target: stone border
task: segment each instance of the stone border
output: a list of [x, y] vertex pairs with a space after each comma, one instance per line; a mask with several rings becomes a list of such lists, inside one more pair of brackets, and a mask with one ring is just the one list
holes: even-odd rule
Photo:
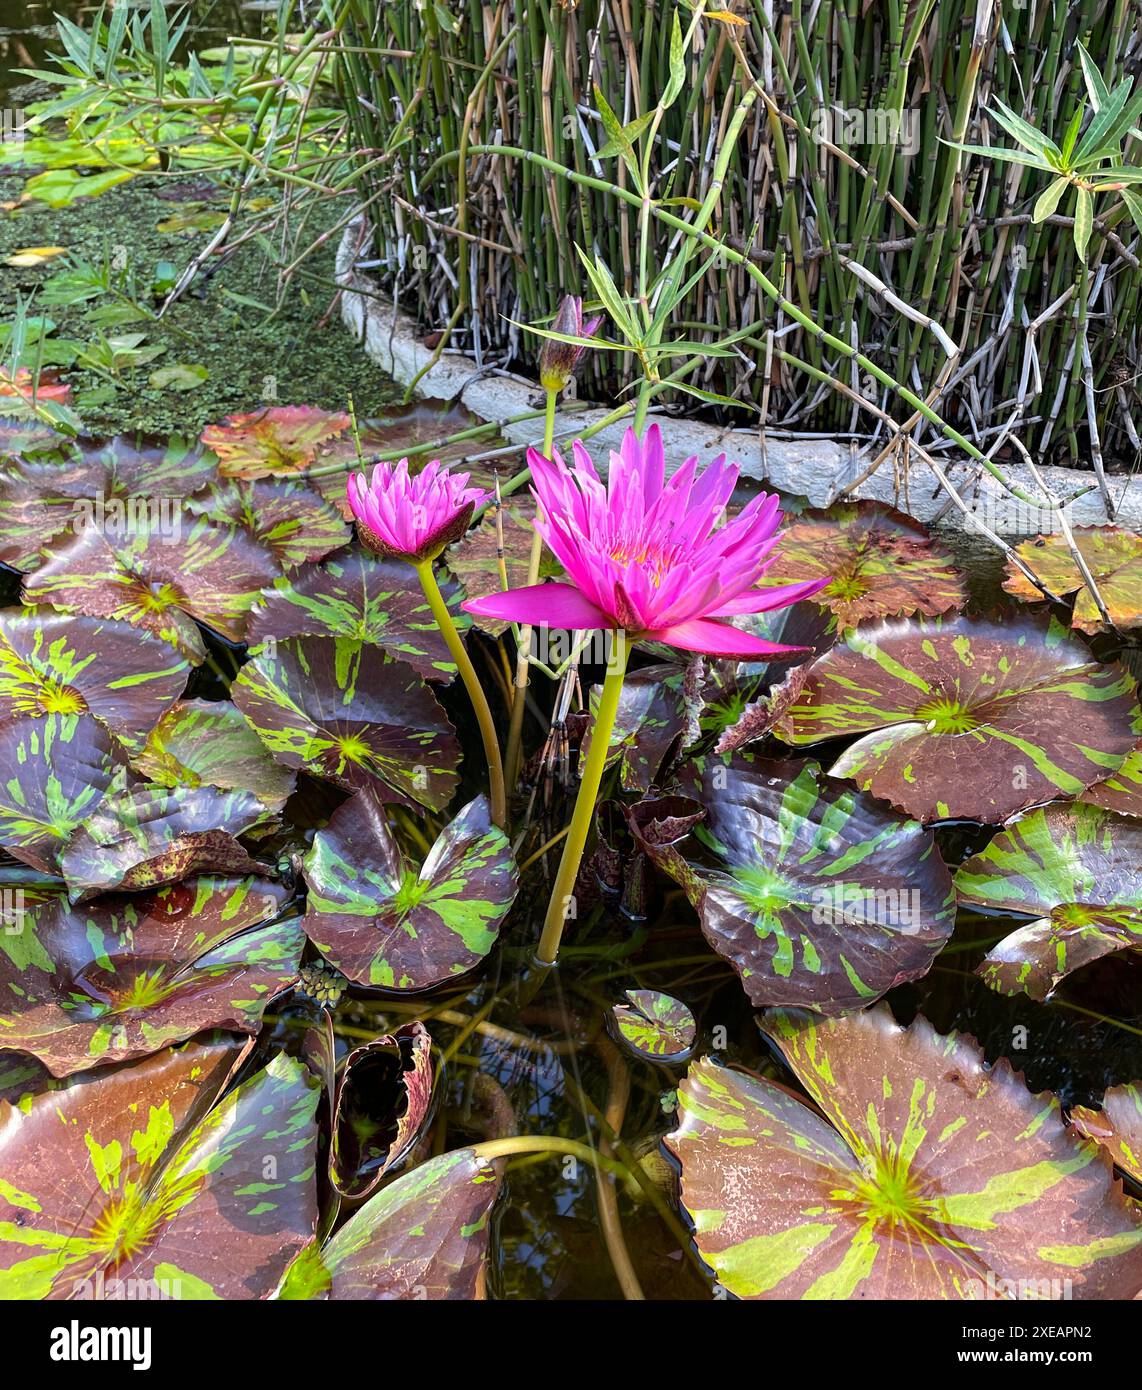
[[[806, 496], [812, 506], [823, 506], [846, 481], [858, 477], [868, 463], [868, 455], [835, 440], [767, 440], [764, 449], [757, 431], [722, 429], [693, 420], [674, 419], [669, 422], [673, 456], [679, 460], [692, 452], [706, 458], [723, 451], [741, 464], [743, 474], [789, 495]], [[360, 253], [360, 226], [348, 226], [336, 255], [336, 279], [342, 287], [341, 319], [374, 362], [405, 387], [430, 363], [433, 355], [410, 318], [380, 296], [366, 273], [354, 268]], [[418, 383], [418, 395], [460, 402], [482, 419], [499, 423], [504, 439], [522, 445], [539, 443], [535, 422], [511, 425], [504, 422], [535, 407], [539, 386], [512, 375], [483, 372], [469, 356], [448, 350]], [[1053, 529], [1057, 523], [1049, 509], [1038, 511], [1006, 493], [989, 474], [962, 459], [946, 462], [958, 491], [989, 527], [1002, 536], [1023, 536]], [[887, 462], [853, 494], [891, 503], [926, 523], [941, 513], [947, 526], [971, 530], [923, 464], [912, 468], [906, 480]], [[1111, 493], [1119, 502], [1115, 523], [1142, 530], [1142, 488], [1131, 478], [1111, 478]], [[1065, 497], [1092, 486], [1092, 472], [1048, 466], [1040, 470], [1052, 491]], [[1070, 505], [1067, 518], [1075, 525], [1104, 525], [1108, 518], [1096, 488]], [[604, 417], [608, 411], [595, 407], [556, 417], [557, 437], [569, 436]], [[1003, 465], [1009, 480], [1030, 496], [1038, 496], [1038, 487], [1025, 465]], [[618, 447], [625, 425], [610, 425], [594, 436], [593, 445], [603, 455]]]

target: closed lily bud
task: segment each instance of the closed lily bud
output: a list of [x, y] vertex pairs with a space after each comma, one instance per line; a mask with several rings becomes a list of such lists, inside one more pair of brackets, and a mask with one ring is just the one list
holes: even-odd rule
[[[585, 350], [584, 346], [546, 338], [541, 351], [539, 362], [540, 380], [545, 390], [556, 392], [564, 390], [569, 383], [579, 360]], [[570, 337], [591, 338], [601, 322], [601, 317], [595, 317], [584, 323], [581, 298], [568, 295], [563, 297], [552, 324], [552, 330]]]

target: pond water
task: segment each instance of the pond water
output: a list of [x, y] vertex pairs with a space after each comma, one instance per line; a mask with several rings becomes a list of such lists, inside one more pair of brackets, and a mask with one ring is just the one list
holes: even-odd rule
[[[688, 1004], [699, 1022], [697, 1050], [780, 1077], [735, 974], [707, 945], [681, 890], [659, 884], [642, 919], [628, 917], [603, 895], [567, 933], [559, 966], [532, 996], [529, 969], [545, 898], [543, 876], [532, 874], [529, 902], [516, 910], [489, 965], [478, 977], [409, 1000], [343, 998], [333, 1013], [339, 1053], [416, 1017], [428, 1023], [439, 1052], [436, 1117], [427, 1141], [431, 1153], [515, 1129], [599, 1143], [601, 1113], [625, 1138], [624, 1161], [661, 1165], [658, 1138], [672, 1127], [673, 1092], [681, 1071], [644, 1062], [616, 1048], [605, 1023], [610, 1009], [628, 988], [660, 989]], [[959, 1029], [976, 1037], [991, 1060], [1007, 1054], [1033, 1090], [1051, 1089], [1066, 1103], [1098, 1103], [1107, 1086], [1142, 1074], [1142, 954], [1123, 952], [1078, 973], [1045, 1005], [993, 993], [972, 973], [986, 951], [1023, 920], [961, 912], [954, 938], [924, 980], [893, 989], [887, 1000], [902, 1023], [921, 1012], [942, 1032]], [[545, 1157], [513, 1161], [498, 1211], [491, 1292], [496, 1297], [615, 1298], [621, 1295], [600, 1231], [596, 1184], [590, 1166]], [[621, 1223], [647, 1297], [709, 1298], [711, 1280], [693, 1256], [674, 1210], [620, 1190]], [[86, 18], [91, 6], [0, 0], [0, 81], [10, 102], [27, 89], [11, 68], [39, 65], [51, 41], [52, 11]], [[972, 579], [974, 612], [1002, 605], [997, 556], [984, 543], [961, 535], [954, 544]], [[264, 12], [258, 6], [199, 6], [198, 41], [217, 41], [229, 32], [258, 33]], [[298, 829], [323, 823], [341, 796], [305, 777], [289, 808]], [[952, 868], [988, 841], [991, 831], [951, 823], [937, 828], [941, 853]], [[270, 1040], [294, 1045], [307, 1011], [300, 1003], [278, 1014]], [[1138, 650], [1103, 643], [1099, 656], [1119, 655], [1138, 673]], [[548, 816], [558, 827], [570, 806], [556, 787]], [[239, 653], [218, 650], [219, 659], [241, 660]]]

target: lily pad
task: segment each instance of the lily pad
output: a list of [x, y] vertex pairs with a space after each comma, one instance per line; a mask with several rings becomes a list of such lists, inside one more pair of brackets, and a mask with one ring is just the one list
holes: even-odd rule
[[[1112, 526], [1073, 528], [1074, 541], [1094, 579], [1115, 629], [1128, 630], [1142, 626], [1142, 535]], [[1039, 536], [1018, 545], [1015, 551], [1055, 594], [1064, 595], [1077, 592], [1072, 615], [1072, 627], [1094, 634], [1107, 626], [1073, 558], [1064, 535], [1057, 533]], [[1025, 601], [1042, 601], [1042, 595], [1008, 558], [1003, 584], [1004, 590]]]
[[797, 1004], [829, 1014], [864, 1006], [901, 982], [923, 976], [953, 931], [955, 915], [953, 885], [929, 832], [846, 786], [826, 780], [815, 762], [777, 762], [739, 754], [728, 760], [709, 758], [700, 765], [697, 795], [708, 814], [692, 833], [716, 858], [715, 868], [669, 844], [647, 845], [648, 854], [679, 882], [698, 912], [704, 935], [717, 952], [732, 963], [754, 1005]]
[[460, 750], [451, 725], [429, 687], [405, 664], [388, 659], [378, 648], [347, 639], [299, 638], [264, 645], [240, 671], [232, 686], [232, 699], [275, 757], [286, 766], [327, 778], [346, 788], [371, 787], [381, 798], [410, 806], [423, 805], [439, 810], [449, 802], [457, 784]]
[[317, 492], [303, 483], [276, 479], [249, 481], [223, 479], [187, 501], [188, 511], [216, 523], [241, 527], [272, 553], [284, 568], [316, 562], [351, 540], [351, 530], [338, 511]]
[[629, 990], [625, 992], [627, 1003], [613, 1006], [611, 1013], [615, 1027], [623, 1042], [637, 1054], [654, 1061], [675, 1062], [684, 1059], [692, 1047], [696, 1036], [696, 1025], [693, 1013], [685, 1004], [669, 995], [653, 990]]
[[302, 870], [309, 890], [304, 930], [320, 951], [349, 978], [366, 985], [397, 990], [421, 990], [473, 969], [488, 954], [518, 889], [517, 873], [507, 837], [491, 823], [487, 801], [482, 795], [466, 805], [440, 834], [420, 869], [406, 859], [388, 827], [384, 807], [376, 796], [363, 790], [334, 813], [327, 828], [317, 833]]
[[922, 1017], [903, 1030], [885, 1007], [826, 1021], [795, 1011], [767, 1015], [763, 1026], [807, 1092], [811, 1105], [772, 1082], [703, 1059], [692, 1064], [679, 1090], [679, 1125], [665, 1142], [682, 1164], [682, 1199], [696, 1225], [697, 1248], [726, 1290], [747, 1299], [978, 1299], [988, 1297], [1130, 1298], [1142, 1285], [1142, 1213], [1131, 1209], [1098, 1147], [1077, 1140], [1063, 1123], [1058, 1103], [1050, 1094], [1031, 1095], [1004, 1059], [989, 1069], [977, 1047], [961, 1037], [938, 1035]]
[[[470, 466], [466, 459], [473, 449], [492, 450], [505, 443], [501, 436], [486, 429], [477, 442], [471, 437], [446, 442], [448, 438], [486, 424], [462, 404], [429, 399], [386, 408], [385, 415], [358, 421], [360, 453], [353, 433], [349, 430], [319, 445], [308, 479], [337, 508], [348, 522], [354, 519], [346, 497], [347, 478], [350, 471], [368, 471], [376, 462], [409, 456], [413, 472], [434, 457], [448, 463], [464, 460], [464, 470], [470, 472], [472, 485], [491, 490], [493, 480], [490, 467]], [[430, 451], [412, 452], [419, 446], [431, 446]]]
[[1142, 747], [1136, 747], [1112, 776], [1087, 788], [1078, 800], [1128, 816], [1142, 818]]
[[153, 728], [142, 751], [132, 760], [135, 768], [151, 781], [170, 788], [210, 786], [250, 792], [269, 809], [279, 811], [293, 790], [297, 774], [275, 761], [238, 709], [228, 701], [182, 700], [172, 705]]
[[302, 1063], [282, 1055], [204, 1114], [205, 1107], [230, 1070], [233, 1048], [192, 1044], [102, 1074], [88, 1075], [38, 1097], [22, 1110], [0, 1105], [0, 1297], [11, 1299], [99, 1298], [98, 1288], [137, 1291], [133, 1296], [196, 1299], [260, 1299], [272, 1293], [296, 1253], [311, 1241], [317, 1216], [313, 1175], [319, 1085]]
[[989, 953], [978, 972], [991, 987], [1004, 994], [1025, 993], [1038, 1000], [1045, 999], [1066, 976], [1094, 960], [1123, 949], [1142, 947], [1142, 825], [1097, 807], [1079, 804], [1052, 806], [1028, 812], [998, 834], [981, 853], [967, 860], [954, 876], [959, 900], [997, 910], [1029, 914], [1039, 918], [1006, 937]]
[[211, 1028], [256, 1034], [266, 1004], [295, 980], [304, 939], [297, 919], [266, 926], [289, 903], [289, 892], [264, 880], [206, 877], [170, 885], [144, 896], [108, 896], [79, 909], [58, 901], [27, 912], [24, 932], [16, 939], [0, 936], [0, 1027], [5, 1047], [34, 1055], [57, 1077], [146, 1055]]
[[850, 631], [812, 665], [800, 695], [778, 722], [775, 732], [788, 743], [800, 745], [860, 734], [829, 770], [921, 820], [957, 818], [996, 824], [1029, 805], [1066, 795], [1075, 796], [1119, 766], [1136, 741], [1139, 714], [1133, 680], [1121, 666], [1097, 664], [1084, 644], [1055, 622], [1025, 616], [1003, 621], [955, 617], [878, 624]]
[[1115, 1165], [1137, 1182], [1142, 1183], [1142, 1083], [1136, 1082], [1111, 1088], [1106, 1091], [1100, 1112], [1079, 1105], [1071, 1109], [1070, 1118], [1072, 1125], [1085, 1137], [1101, 1145], [1109, 1154]]
[[188, 661], [171, 647], [124, 622], [60, 615], [40, 608], [21, 611], [0, 610], [0, 717], [91, 713], [128, 744], [139, 742], [183, 691], [189, 669]]
[[208, 426], [202, 433], [201, 443], [217, 455], [221, 472], [230, 477], [252, 479], [301, 473], [312, 461], [319, 446], [349, 430], [350, 417], [343, 412], [329, 412], [313, 406], [273, 406], [246, 413], [228, 416], [221, 424]]
[[142, 518], [169, 532], [186, 519], [181, 513], [186, 498], [218, 475], [215, 457], [177, 437], [162, 440], [120, 436], [109, 439], [84, 439], [62, 442], [46, 457], [27, 457], [27, 449], [13, 442], [13, 456], [0, 471], [0, 562], [19, 569], [33, 568], [41, 548], [60, 532], [99, 527], [122, 529]]
[[281, 572], [274, 557], [241, 528], [217, 526], [199, 517], [184, 529], [168, 532], [146, 523], [128, 533], [94, 527], [54, 539], [44, 550], [42, 565], [24, 581], [24, 598], [31, 603], [47, 603], [63, 610], [130, 622], [177, 646], [195, 665], [204, 660], [205, 650], [195, 619], [234, 643], [244, 640], [246, 616], [262, 589], [278, 578]]
[[838, 505], [826, 511], [808, 510], [798, 515], [787, 514], [782, 525], [778, 564], [758, 585], [763, 588], [812, 579], [829, 578], [830, 582], [814, 599], [835, 614], [842, 629], [867, 620], [916, 614], [932, 616], [961, 608], [966, 600], [965, 581], [946, 548], [929, 537], [925, 527], [905, 514], [873, 500]]
[[249, 791], [224, 791], [214, 787], [167, 787], [142, 784], [128, 787], [121, 776], [82, 824], [58, 858], [74, 902], [105, 890], [141, 891], [206, 871], [236, 874], [259, 873], [265, 868], [252, 860], [235, 838], [269, 819], [267, 808]]
[[422, 1022], [413, 1022], [356, 1050], [347, 1057], [336, 1094], [329, 1165], [331, 1182], [340, 1196], [359, 1202], [372, 1194], [385, 1174], [407, 1155], [428, 1115], [432, 1089], [431, 1037]]
[[[263, 595], [251, 614], [248, 629], [249, 643], [303, 636], [342, 637], [381, 646], [388, 655], [408, 663], [428, 680], [454, 676], [455, 669], [412, 567], [399, 561], [381, 561], [356, 545], [349, 551], [281, 579]], [[454, 583], [444, 579], [441, 591], [461, 629], [468, 625], [467, 615], [459, 609], [460, 595]]]
[[0, 843], [25, 864], [50, 873], [57, 873], [60, 854], [80, 824], [94, 813], [120, 766], [107, 729], [90, 715], [49, 715], [42, 719], [18, 719], [0, 723]]
[[354, 1214], [322, 1248], [312, 1244], [297, 1257], [287, 1274], [279, 1297], [291, 1300], [471, 1300], [483, 1297], [490, 1214], [500, 1187], [496, 1168], [471, 1149], [460, 1149], [429, 1159], [381, 1190]]

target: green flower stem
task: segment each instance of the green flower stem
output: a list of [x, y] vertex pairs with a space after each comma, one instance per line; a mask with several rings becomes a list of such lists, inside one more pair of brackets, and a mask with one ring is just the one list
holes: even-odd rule
[[[507, 784], [514, 787], [518, 779], [522, 754], [522, 734], [529, 680], [529, 655], [532, 631], [531, 626], [523, 626], [518, 633], [516, 670], [505, 762]], [[546, 393], [545, 424], [543, 451], [545, 457], [551, 458], [554, 446], [555, 415], [558, 392], [549, 388]], [[541, 536], [536, 530], [533, 534], [528, 569], [527, 585], [534, 585], [538, 580], [543, 544]]]
[[472, 663], [441, 593], [433, 571], [432, 561], [428, 560], [414, 566], [436, 623], [447, 645], [470, 697], [480, 730], [488, 765], [491, 819], [498, 828], [506, 830], [506, 801], [503, 768], [498, 740], [492, 715], [484, 692]]
[[630, 1171], [625, 1165], [576, 1140], [561, 1137], [529, 1134], [488, 1140], [471, 1146], [472, 1152], [480, 1158], [487, 1161], [519, 1155], [548, 1153], [570, 1155], [598, 1169], [612, 1174], [623, 1181], [634, 1181]]
[[566, 904], [572, 896], [582, 856], [592, 824], [596, 801], [606, 762], [629, 656], [629, 648], [625, 632], [620, 630], [613, 633], [615, 646], [604, 683], [592, 730], [590, 749], [582, 772], [580, 786], [547, 912], [537, 956], [541, 966], [548, 967], [555, 964], [565, 923]]

